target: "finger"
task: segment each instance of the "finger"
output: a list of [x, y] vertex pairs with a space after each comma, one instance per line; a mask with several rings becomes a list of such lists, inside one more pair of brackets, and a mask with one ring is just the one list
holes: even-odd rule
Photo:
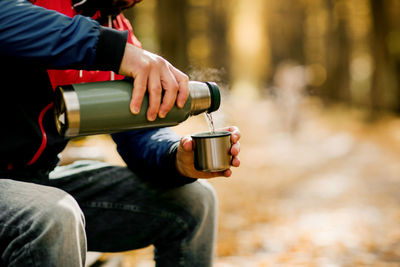
[[171, 110], [175, 103], [176, 95], [176, 90], [167, 90], [169, 91], [165, 91], [160, 108], [159, 113], [160, 118], [164, 118], [169, 111]]
[[159, 74], [156, 72], [151, 72], [149, 78], [148, 84], [149, 100], [149, 104], [147, 112], [147, 119], [150, 121], [154, 121], [156, 118], [159, 111], [161, 100], [161, 94], [162, 90], [161, 83], [159, 79]]
[[231, 137], [231, 141], [232, 143], [236, 143], [240, 140], [241, 136], [241, 134], [239, 130], [236, 126], [231, 126], [230, 128], [231, 134], [232, 132]]
[[236, 156], [239, 155], [240, 151], [240, 144], [238, 141], [237, 143], [233, 144], [230, 150], [230, 152], [232, 156]]
[[232, 171], [229, 169], [227, 170], [225, 170], [222, 175], [222, 176], [229, 177], [232, 175]]
[[231, 143], [237, 143], [240, 139], [241, 138], [241, 134], [237, 127], [233, 126], [228, 128], [231, 133]]
[[231, 143], [236, 143], [241, 138], [241, 134], [239, 129], [237, 128], [239, 127], [233, 126], [228, 126], [230, 127], [225, 127], [218, 130], [223, 131], [227, 131], [231, 132]]
[[176, 101], [177, 105], [179, 108], [183, 108], [183, 107], [189, 96], [189, 77], [185, 74], [171, 65], [169, 67], [173, 75], [174, 75], [179, 87], [178, 89], [178, 93]]
[[235, 167], [239, 167], [240, 165], [240, 158], [238, 157], [233, 157], [231, 165]]
[[181, 139], [181, 143], [180, 143], [183, 148], [186, 152], [191, 152], [194, 148], [194, 144], [192, 138], [190, 136], [186, 136]]
[[130, 109], [133, 114], [138, 114], [140, 111], [143, 99], [146, 91], [147, 85], [147, 77], [145, 76], [136, 76], [134, 80], [134, 84], [130, 106]]
[[238, 131], [238, 127], [236, 126], [226, 126], [228, 127], [224, 127], [219, 130], [223, 131], [227, 131], [232, 132]]
[[162, 85], [165, 91], [159, 111], [159, 116], [160, 118], [164, 118], [174, 105], [176, 100], [178, 88], [178, 84], [174, 76], [168, 71], [168, 73], [164, 73], [166, 74], [162, 76], [167, 78], [165, 79], [161, 79], [163, 80]]

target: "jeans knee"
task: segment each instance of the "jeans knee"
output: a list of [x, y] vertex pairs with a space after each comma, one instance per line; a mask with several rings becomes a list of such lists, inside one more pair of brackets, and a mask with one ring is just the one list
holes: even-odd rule
[[212, 216], [216, 216], [215, 215], [217, 208], [217, 196], [215, 191], [211, 184], [206, 181], [199, 180], [201, 181], [198, 182], [202, 188], [198, 190], [198, 196], [197, 200], [202, 204], [203, 209], [202, 213], [204, 214], [207, 213], [211, 213]]
[[214, 224], [216, 219], [217, 213], [217, 198], [216, 193], [213, 187], [206, 181], [200, 180], [187, 186], [187, 198], [184, 200], [187, 205], [188, 211], [196, 224]]
[[48, 213], [52, 215], [56, 222], [61, 225], [68, 226], [73, 226], [80, 225], [84, 226], [84, 216], [82, 211], [77, 203], [73, 197], [67, 194], [55, 203], [48, 209]]
[[66, 239], [73, 238], [81, 239], [85, 235], [84, 230], [84, 216], [79, 206], [73, 197], [61, 190], [55, 189], [49, 194], [49, 198], [43, 202], [33, 221], [33, 226], [35, 226], [37, 230], [42, 232], [42, 236], [49, 242], [64, 240]]
[[175, 211], [175, 216], [174, 220], [175, 224], [171, 224], [169, 234], [166, 239], [161, 239], [155, 244], [156, 250], [156, 258], [157, 262], [166, 262], [166, 266], [195, 266], [210, 266], [213, 258], [215, 247], [217, 227], [217, 201], [216, 192], [208, 182], [201, 180], [195, 182], [178, 188], [172, 192], [175, 208], [180, 207], [179, 211]]
[[[0, 208], [5, 216], [2, 216], [0, 222], [0, 233], [2, 244], [6, 246], [2, 252], [2, 263], [11, 266], [83, 266], [86, 250], [86, 239], [84, 227], [84, 219], [83, 214], [73, 197], [61, 190], [51, 187], [27, 183], [17, 182], [9, 180], [4, 180], [3, 184], [8, 189], [0, 199]], [[68, 262], [71, 264], [64, 264]]]

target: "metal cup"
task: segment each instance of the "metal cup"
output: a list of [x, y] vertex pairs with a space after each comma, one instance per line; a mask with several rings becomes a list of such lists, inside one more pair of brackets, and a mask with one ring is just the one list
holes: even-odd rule
[[214, 172], [223, 171], [229, 169], [231, 165], [231, 158], [230, 152], [231, 144], [230, 140], [231, 132], [227, 131], [217, 131], [213, 133], [209, 132], [196, 133], [191, 136], [193, 140], [195, 145], [194, 152], [194, 161], [196, 170], [207, 172]]

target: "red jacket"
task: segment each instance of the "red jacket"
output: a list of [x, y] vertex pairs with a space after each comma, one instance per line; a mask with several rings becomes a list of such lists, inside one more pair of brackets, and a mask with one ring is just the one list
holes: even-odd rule
[[58, 161], [57, 155], [65, 146], [68, 140], [58, 134], [54, 118], [54, 107], [55, 95], [47, 73], [48, 69], [74, 68], [90, 70], [109, 70], [118, 71], [124, 52], [129, 32], [109, 29], [101, 26], [96, 22], [89, 18], [81, 16], [68, 17], [57, 12], [33, 5], [28, 1], [20, 1], [0, 0], [0, 56], [1, 60], [0, 69], [0, 76], [2, 83], [2, 95], [0, 99], [0, 120], [2, 124], [0, 134], [0, 176], [5, 177], [1, 173], [34, 170], [46, 171], [52, 169]]
[[[54, 88], [59, 85], [75, 84], [77, 83], [90, 82], [114, 80], [120, 80], [124, 78], [124, 76], [113, 73], [110, 71], [90, 71], [80, 70], [48, 70], [49, 77], [53, 87]], [[72, 4], [71, 0], [51, 0], [53, 1], [45, 0], [35, 0], [34, 4], [45, 8], [57, 11], [61, 13], [70, 17], [77, 15], [77, 12], [72, 8]], [[132, 27], [129, 21], [125, 18], [123, 14], [121, 13], [112, 21], [111, 25], [102, 25], [104, 26], [111, 27], [118, 30], [124, 31], [128, 31], [128, 42], [140, 47], [141, 45], [134, 35]], [[93, 18], [95, 19], [97, 15]]]

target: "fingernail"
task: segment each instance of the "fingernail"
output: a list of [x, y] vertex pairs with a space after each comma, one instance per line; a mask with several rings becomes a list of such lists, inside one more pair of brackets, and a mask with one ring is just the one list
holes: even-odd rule
[[138, 114], [140, 110], [138, 107], [134, 106], [131, 107], [131, 112], [134, 114]]
[[148, 116], [147, 120], [148, 118], [148, 121], [154, 121], [155, 120], [155, 116], [153, 114], [152, 116]]
[[159, 115], [160, 118], [165, 118], [166, 116], [167, 115], [163, 112], [160, 112]]

